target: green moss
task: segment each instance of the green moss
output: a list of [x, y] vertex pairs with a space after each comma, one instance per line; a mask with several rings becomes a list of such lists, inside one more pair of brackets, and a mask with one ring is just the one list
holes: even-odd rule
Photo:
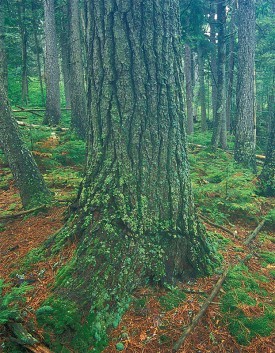
[[264, 261], [263, 265], [265, 266], [269, 264], [274, 264], [275, 262], [275, 254], [273, 252], [263, 251], [259, 253], [259, 255]]
[[263, 312], [260, 316], [248, 317], [243, 309], [244, 306], [250, 308], [257, 307], [258, 303], [253, 297], [253, 293], [257, 293], [261, 295], [266, 295], [266, 291], [260, 287], [260, 283], [269, 281], [266, 277], [258, 274], [253, 274], [249, 273], [248, 268], [244, 265], [236, 265], [229, 273], [224, 286], [227, 292], [223, 296], [221, 299], [221, 308], [223, 315], [223, 320], [228, 326], [229, 331], [236, 339], [239, 343], [244, 345], [248, 344], [252, 339], [258, 335], [262, 336], [266, 336], [270, 335], [273, 327], [274, 315], [270, 306], [261, 307]]
[[159, 300], [160, 303], [163, 309], [167, 311], [172, 310], [177, 307], [186, 299], [186, 295], [180, 289], [172, 287], [169, 292], [165, 295], [160, 297]]

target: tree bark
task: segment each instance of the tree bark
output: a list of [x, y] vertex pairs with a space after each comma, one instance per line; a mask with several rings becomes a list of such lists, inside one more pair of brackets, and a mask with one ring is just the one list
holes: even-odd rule
[[217, 15], [218, 37], [218, 51], [217, 74], [217, 94], [216, 115], [213, 126], [212, 145], [217, 149], [219, 142], [224, 150], [227, 146], [226, 123], [226, 93], [225, 74], [226, 54], [225, 35], [226, 13], [226, 4], [224, 0], [220, 0], [217, 6]]
[[68, 235], [79, 238], [79, 246], [73, 261], [59, 276], [56, 294], [62, 295], [89, 309], [91, 326], [101, 321], [101, 327], [107, 327], [125, 310], [131, 291], [150, 280], [170, 282], [209, 271], [211, 254], [205, 236], [205, 230], [199, 222], [195, 212], [186, 149], [186, 139], [184, 126], [183, 85], [183, 74], [178, 1], [156, 0], [138, 1], [90, 0], [89, 5], [89, 39], [88, 112], [89, 116], [88, 137], [88, 156], [86, 173], [76, 206], [79, 210], [74, 214]]
[[78, 0], [69, 0], [70, 31], [70, 65], [71, 87], [71, 126], [77, 133], [80, 137], [85, 138], [87, 125], [87, 103], [84, 80], [84, 71], [82, 58], [80, 28], [79, 5]]
[[236, 128], [235, 155], [235, 160], [250, 168], [256, 172], [255, 144], [256, 146], [255, 133], [256, 127], [254, 119], [254, 78], [255, 44], [255, 0], [239, 0], [238, 19], [238, 72], [237, 95], [237, 119]]
[[44, 121], [45, 124], [56, 125], [59, 123], [61, 117], [60, 102], [59, 75], [60, 76], [58, 60], [58, 55], [56, 35], [55, 17], [54, 4], [54, 0], [44, 0], [45, 31], [46, 51], [45, 62], [46, 84], [46, 111]]
[[187, 134], [193, 134], [194, 130], [193, 115], [193, 96], [192, 75], [192, 64], [191, 66], [192, 60], [191, 49], [188, 43], [185, 44], [184, 66], [185, 80], [186, 94], [187, 116]]
[[199, 84], [200, 84], [199, 91], [201, 110], [201, 125], [202, 131], [203, 131], [207, 130], [206, 113], [206, 102], [205, 98], [206, 92], [205, 87], [204, 68], [204, 61], [203, 50], [201, 44], [199, 44], [197, 48], [198, 56], [198, 64]]
[[[20, 136], [16, 120], [12, 116], [7, 96], [6, 87], [7, 78], [3, 73], [2, 65], [5, 67], [5, 55], [3, 33], [0, 31], [0, 115], [0, 143], [8, 162], [19, 190], [22, 202], [24, 208], [32, 208], [47, 203], [51, 197], [49, 190], [47, 188], [42, 176], [39, 171], [35, 161], [29, 150], [28, 150]], [[3, 14], [2, 7], [0, 7], [0, 28], [2, 30], [1, 24], [3, 21], [2, 16]]]

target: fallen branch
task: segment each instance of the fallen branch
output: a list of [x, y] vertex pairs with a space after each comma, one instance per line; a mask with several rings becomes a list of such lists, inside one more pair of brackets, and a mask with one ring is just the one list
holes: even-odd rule
[[209, 220], [209, 219], [204, 216], [200, 214], [199, 213], [199, 217], [203, 220], [210, 225], [223, 230], [228, 233], [235, 237], [236, 237], [237, 234], [227, 228], [217, 224]]
[[252, 241], [258, 234], [264, 225], [266, 220], [264, 218], [258, 225], [255, 229], [248, 237], [244, 242], [245, 245], [249, 245]]
[[21, 211], [17, 213], [3, 215], [1, 216], [0, 214], [0, 220], [3, 220], [15, 218], [28, 214], [29, 214], [38, 210], [39, 210], [43, 209], [47, 207], [46, 205], [43, 205], [39, 206], [35, 208], [27, 210]]
[[[197, 325], [199, 321], [206, 311], [208, 307], [213, 301], [213, 300], [220, 290], [222, 286], [222, 285], [226, 278], [230, 268], [230, 264], [224, 271], [214, 287], [211, 293], [202, 306], [200, 310], [196, 316], [194, 318], [191, 324], [185, 329], [183, 333], [180, 337], [178, 341], [174, 344], [172, 352], [176, 352], [179, 350], [187, 336], [188, 336]], [[251, 243], [251, 242], [257, 235], [264, 225], [264, 224], [266, 220], [264, 218], [255, 229], [248, 237], [243, 244], [247, 245]], [[244, 260], [240, 260], [237, 262], [243, 262], [250, 259], [251, 255], [251, 254], [252, 253], [248, 254]]]
[[183, 333], [180, 337], [178, 341], [174, 344], [172, 352], [177, 352], [181, 347], [183, 343], [186, 338], [192, 331], [196, 326], [201, 318], [202, 317], [213, 300], [218, 293], [224, 281], [225, 280], [229, 270], [229, 267], [227, 267], [217, 282], [208, 298], [206, 300], [198, 313], [194, 318], [191, 324], [185, 329]]
[[15, 106], [21, 110], [16, 110], [12, 112], [29, 112], [35, 115], [43, 118], [43, 117], [42, 115], [37, 113], [32, 110], [26, 109], [20, 106]]
[[[37, 112], [42, 112], [46, 110], [45, 108], [31, 108], [27, 109], [22, 107], [16, 106], [21, 110], [12, 110], [12, 112], [16, 112], [15, 113], [24, 111], [25, 112], [30, 112], [28, 113]], [[65, 110], [63, 111], [71, 110], [71, 108], [61, 108], [61, 111]]]
[[48, 130], [54, 131], [52, 130], [59, 131], [68, 131], [69, 129], [70, 128], [53, 127], [45, 126], [34, 124], [28, 124], [22, 121], [18, 121], [17, 119], [17, 123], [20, 127], [21, 126], [32, 128], [37, 128], [41, 129]]
[[51, 350], [41, 343], [28, 332], [21, 323], [10, 323], [6, 325], [8, 328], [15, 337], [11, 337], [11, 340], [22, 346], [30, 351], [34, 353], [53, 353]]

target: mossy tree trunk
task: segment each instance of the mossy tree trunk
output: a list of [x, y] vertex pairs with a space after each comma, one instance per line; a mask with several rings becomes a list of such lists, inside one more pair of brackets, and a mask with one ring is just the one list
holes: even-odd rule
[[199, 92], [201, 111], [201, 127], [202, 131], [206, 131], [207, 129], [206, 105], [206, 94], [205, 83], [204, 62], [205, 58], [204, 57], [204, 53], [203, 44], [199, 43], [197, 47], [198, 61], [198, 65], [199, 85]]
[[193, 113], [193, 95], [192, 76], [192, 72], [191, 68], [192, 58], [191, 48], [189, 44], [187, 43], [185, 44], [184, 63], [185, 82], [186, 92], [187, 120], [187, 134], [193, 134], [194, 130]]
[[106, 320], [107, 325], [120, 313], [131, 292], [138, 286], [144, 284], [149, 280], [173, 282], [191, 276], [207, 273], [211, 265], [209, 248], [205, 236], [205, 230], [200, 224], [195, 214], [187, 156], [184, 123], [182, 54], [180, 44], [179, 11], [177, 1], [157, 0], [137, 1], [91, 0], [89, 7], [90, 26], [88, 30], [90, 40], [89, 45], [88, 110], [89, 116], [87, 172], [78, 199], [78, 206], [69, 235], [79, 238], [79, 245], [73, 261], [59, 274], [56, 291], [61, 295], [74, 299], [81, 305], [89, 306], [91, 314]]
[[[0, 145], [4, 152], [7, 159], [20, 193], [21, 198], [24, 208], [30, 208], [47, 203], [51, 197], [49, 190], [47, 188], [42, 176], [39, 171], [35, 161], [33, 157], [21, 138], [16, 120], [12, 117], [7, 95], [7, 80], [6, 59], [4, 47], [3, 16], [3, 8], [0, 7]], [[2, 1], [0, 0], [0, 6]]]

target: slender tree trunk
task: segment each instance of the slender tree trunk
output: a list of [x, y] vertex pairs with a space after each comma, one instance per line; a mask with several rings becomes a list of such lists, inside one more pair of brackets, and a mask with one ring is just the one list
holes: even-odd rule
[[84, 80], [84, 71], [82, 58], [80, 28], [79, 5], [78, 0], [69, 0], [70, 31], [70, 65], [71, 87], [71, 125], [73, 129], [77, 132], [80, 137], [84, 138], [86, 134], [87, 122], [87, 104]]
[[54, 0], [44, 0], [45, 29], [46, 51], [45, 61], [46, 83], [46, 109], [44, 123], [52, 125], [57, 125], [59, 122], [61, 117], [60, 102], [59, 75], [60, 76], [58, 60], [58, 55], [56, 35], [55, 17], [54, 4]]
[[269, 99], [270, 107], [269, 111], [271, 124], [270, 125], [270, 130], [269, 134], [268, 143], [265, 162], [260, 176], [260, 181], [262, 193], [267, 196], [275, 196], [275, 102], [274, 95], [270, 95]]
[[42, 75], [41, 62], [40, 55], [41, 47], [39, 43], [37, 29], [38, 25], [36, 19], [35, 4], [33, 0], [32, 3], [32, 22], [34, 37], [36, 54], [37, 68], [39, 79], [40, 88], [41, 96], [41, 102], [43, 106], [45, 103], [45, 99], [43, 83]]
[[7, 65], [6, 54], [4, 49], [5, 33], [5, 25], [4, 21], [5, 17], [4, 15], [5, 7], [5, 0], [0, 0], [0, 81], [3, 85], [6, 92], [7, 92], [8, 88], [8, 76]]
[[86, 174], [77, 204], [78, 208], [70, 234], [78, 236], [79, 246], [72, 264], [59, 277], [59, 286], [55, 291], [89, 308], [89, 324], [93, 327], [100, 325], [103, 330], [120, 317], [128, 302], [129, 295], [136, 287], [145, 283], [148, 279], [168, 282], [208, 271], [209, 250], [205, 240], [205, 231], [200, 225], [195, 214], [186, 150], [186, 138], [182, 122], [184, 115], [182, 82], [183, 72], [180, 45], [180, 30], [178, 1], [148, 0], [144, 2], [118, 2], [114, 0], [89, 0], [90, 25], [89, 30], [89, 50], [88, 111], [89, 115], [88, 138], [88, 157]]
[[227, 130], [230, 131], [231, 129], [231, 124], [232, 102], [233, 94], [234, 76], [235, 54], [235, 25], [236, 2], [234, 1], [232, 5], [232, 11], [230, 25], [230, 37], [228, 49], [228, 70], [227, 77], [227, 92], [226, 113], [226, 118]]
[[235, 160], [256, 171], [255, 144], [256, 146], [255, 135], [255, 130], [256, 128], [254, 118], [254, 72], [255, 50], [255, 0], [239, 0], [238, 23], [238, 72], [237, 95], [237, 119], [236, 130], [235, 153]]
[[51, 197], [50, 193], [46, 186], [42, 176], [39, 171], [35, 161], [33, 157], [21, 138], [16, 120], [12, 117], [6, 91], [7, 81], [6, 70], [2, 70], [6, 65], [6, 59], [4, 47], [4, 36], [2, 24], [3, 24], [3, 13], [2, 0], [0, 0], [0, 82], [0, 143], [7, 159], [20, 193], [21, 198], [24, 208], [32, 208], [39, 205], [47, 203]]
[[193, 134], [194, 130], [193, 115], [193, 97], [192, 76], [192, 70], [191, 66], [192, 60], [191, 49], [188, 43], [185, 44], [184, 66], [185, 79], [186, 93], [187, 116], [187, 133], [189, 134]]
[[210, 37], [211, 49], [210, 56], [211, 61], [210, 63], [211, 73], [211, 77], [212, 99], [212, 108], [213, 124], [214, 122], [216, 117], [217, 105], [217, 84], [218, 86], [217, 79], [217, 48], [216, 39], [216, 21], [215, 17], [217, 12], [217, 3], [216, 5], [217, 0], [210, 0], [211, 3], [210, 8], [209, 25], [210, 23]]
[[218, 36], [218, 48], [217, 83], [217, 103], [216, 107], [217, 109], [213, 127], [212, 144], [216, 149], [221, 142], [221, 146], [224, 150], [227, 146], [226, 125], [226, 90], [225, 75], [226, 53], [225, 34], [226, 12], [226, 4], [224, 0], [220, 0], [217, 6], [217, 14]]
[[18, 9], [18, 16], [20, 32], [21, 39], [21, 43], [22, 49], [21, 47], [22, 57], [22, 62], [21, 83], [21, 87], [22, 87], [21, 91], [22, 103], [25, 105], [29, 104], [28, 103], [28, 82], [27, 61], [27, 49], [28, 35], [26, 25], [26, 20], [25, 15], [26, 9], [25, 7], [26, 5], [24, 0], [22, 0], [17, 3]]
[[204, 62], [203, 51], [200, 44], [199, 44], [197, 48], [198, 56], [198, 66], [199, 82], [200, 88], [199, 86], [199, 91], [201, 110], [201, 125], [202, 131], [203, 131], [207, 130], [206, 113], [206, 102], [205, 98], [206, 92], [205, 87], [204, 68]]
[[72, 81], [73, 81], [70, 72], [70, 47], [69, 42], [70, 38], [69, 23], [69, 15], [68, 4], [64, 4], [62, 7], [62, 14], [60, 14], [61, 20], [60, 18], [60, 23], [61, 29], [59, 34], [60, 40], [61, 54], [62, 64], [62, 68], [64, 87], [66, 106], [67, 108], [71, 107], [71, 86], [74, 87]]

